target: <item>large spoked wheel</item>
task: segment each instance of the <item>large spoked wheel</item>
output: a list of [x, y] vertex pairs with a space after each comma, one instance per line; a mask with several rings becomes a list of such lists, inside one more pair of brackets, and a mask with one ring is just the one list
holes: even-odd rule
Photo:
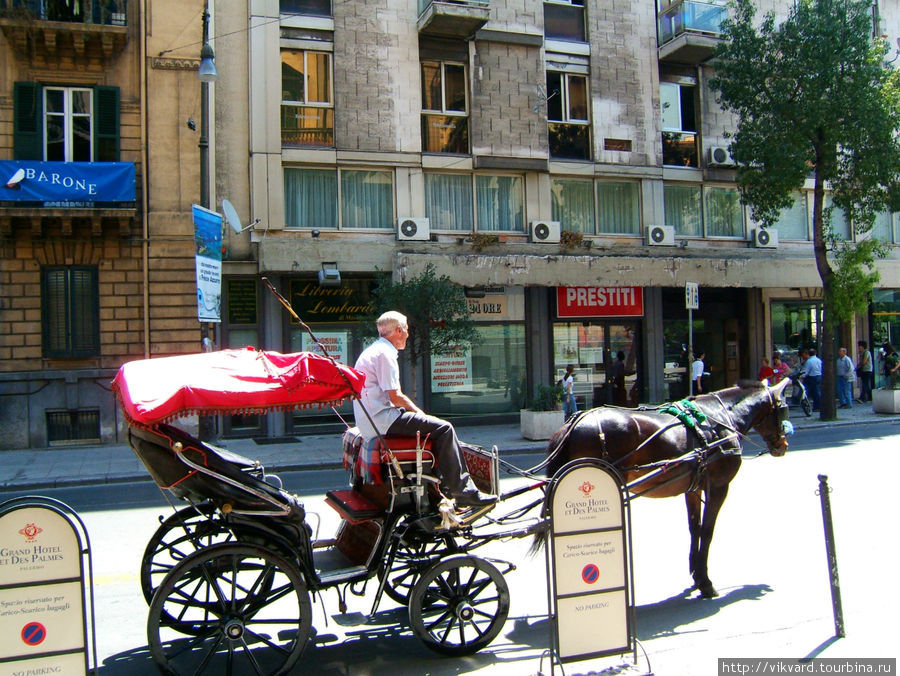
[[408, 542], [402, 538], [397, 538], [393, 544], [393, 559], [389, 570], [385, 568], [388, 557], [378, 571], [379, 580], [386, 577], [384, 591], [394, 601], [404, 606], [408, 605], [413, 588], [423, 571], [442, 558], [457, 552], [458, 548], [453, 537], [445, 534], [441, 539], [424, 542], [420, 541]]
[[231, 534], [212, 517], [216, 508], [210, 502], [180, 509], [164, 520], [150, 539], [145, 549], [140, 568], [140, 584], [143, 595], [148, 604], [152, 601], [153, 594], [166, 575], [179, 563], [197, 550], [215, 543], [232, 539]]
[[[148, 614], [148, 642], [151, 655], [158, 668], [165, 674], [286, 674], [300, 657], [311, 631], [311, 606], [307, 588], [296, 566], [275, 553], [260, 547], [224, 543], [210, 546], [187, 557], [172, 569], [155, 593]], [[176, 623], [166, 622], [163, 618], [175, 618]]]
[[410, 622], [414, 633], [431, 650], [448, 656], [459, 656], [472, 654], [489, 645], [503, 627], [509, 612], [509, 589], [500, 571], [486, 560], [468, 555], [458, 555], [444, 559], [423, 572], [413, 589], [409, 603]]

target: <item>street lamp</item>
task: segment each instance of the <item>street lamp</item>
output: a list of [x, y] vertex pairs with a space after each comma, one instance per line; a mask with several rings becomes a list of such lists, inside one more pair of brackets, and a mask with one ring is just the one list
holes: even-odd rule
[[[202, 16], [202, 36], [201, 61], [198, 71], [198, 78], [201, 83], [200, 135], [198, 145], [200, 152], [200, 206], [210, 209], [209, 142], [209, 84], [217, 79], [217, 73], [214, 61], [214, 51], [209, 42], [209, 15], [208, 6], [205, 6]], [[215, 417], [207, 415], [199, 417], [199, 436], [202, 441], [213, 441], [215, 437]], [[213, 350], [213, 327], [211, 322], [204, 322], [201, 327], [201, 350], [205, 352]]]

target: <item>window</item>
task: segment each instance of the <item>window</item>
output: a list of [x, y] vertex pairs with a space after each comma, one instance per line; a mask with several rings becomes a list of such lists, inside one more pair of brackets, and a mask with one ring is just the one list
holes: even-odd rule
[[332, 147], [334, 143], [334, 116], [331, 53], [299, 50], [281, 50], [282, 72], [281, 126], [283, 146], [307, 146]]
[[346, 169], [314, 169], [284, 168], [285, 222], [287, 228], [359, 228], [392, 229], [394, 220], [393, 187], [393, 172], [380, 170]]
[[601, 181], [597, 185], [598, 223], [598, 233], [626, 234], [641, 235], [640, 196], [640, 186], [637, 182]]
[[280, 0], [280, 13], [285, 14], [297, 14], [327, 17], [331, 17], [331, 0]]
[[705, 224], [706, 236], [711, 237], [744, 237], [743, 210], [738, 191], [732, 188], [716, 187], [704, 187]]
[[469, 174], [451, 174], [427, 173], [425, 177], [426, 213], [433, 229], [524, 232], [524, 183], [521, 176], [476, 174], [474, 178]]
[[588, 113], [588, 91], [586, 74], [575, 74], [566, 72], [548, 71], [546, 81], [549, 133], [549, 149], [552, 157], [566, 159], [589, 160], [591, 156], [590, 145], [590, 129]]
[[890, 243], [898, 241], [894, 239], [894, 229], [893, 225], [895, 220], [894, 214], [883, 212], [879, 212], [876, 216], [871, 232], [871, 236], [880, 240], [881, 242], [890, 244]]
[[699, 168], [697, 144], [697, 123], [694, 98], [695, 86], [664, 82], [660, 86], [660, 94], [662, 125], [663, 165]]
[[809, 240], [808, 216], [806, 194], [802, 192], [795, 192], [793, 198], [793, 202], [792, 206], [781, 211], [775, 226], [778, 231], [780, 240]]
[[81, 358], [99, 356], [99, 297], [97, 268], [91, 266], [47, 267], [42, 269], [42, 322], [43, 356], [49, 358]]
[[423, 61], [421, 66], [422, 88], [422, 142], [424, 152], [469, 154], [468, 120], [466, 92], [466, 69], [464, 64], [435, 61]]
[[584, 42], [585, 38], [584, 0], [556, 0], [544, 3], [544, 38]]
[[[834, 204], [831, 194], [826, 194], [825, 197], [824, 207], [827, 208], [831, 207], [830, 230], [838, 241], [847, 241], [852, 239], [852, 233], [850, 223], [844, 210]], [[826, 215], [823, 210], [823, 220]], [[810, 216], [810, 222], [812, 222], [812, 216]]]
[[14, 159], [73, 162], [118, 161], [120, 149], [119, 136], [119, 88], [99, 86], [93, 88], [54, 86], [46, 86], [33, 82], [17, 82], [14, 86]]
[[559, 178], [551, 180], [551, 215], [553, 220], [559, 221], [563, 230], [588, 234], [593, 234], [595, 230], [594, 219], [593, 181], [589, 180]]
[[702, 221], [701, 198], [701, 186], [667, 183], [664, 186], [664, 215], [666, 224], [674, 226], [677, 234], [683, 236], [703, 237]]

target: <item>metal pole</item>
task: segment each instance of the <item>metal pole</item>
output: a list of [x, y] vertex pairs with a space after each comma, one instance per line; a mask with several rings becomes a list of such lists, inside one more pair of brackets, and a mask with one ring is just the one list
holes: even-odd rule
[[829, 494], [830, 490], [827, 484], [827, 475], [818, 475], [819, 483], [818, 491], [822, 510], [826, 550], [830, 581], [835, 632], [836, 637], [841, 638], [845, 636], [836, 553]]
[[687, 365], [687, 376], [689, 384], [688, 391], [688, 396], [693, 396], [692, 365], [694, 360], [693, 343], [693, 311], [690, 307], [688, 311], [689, 327]]

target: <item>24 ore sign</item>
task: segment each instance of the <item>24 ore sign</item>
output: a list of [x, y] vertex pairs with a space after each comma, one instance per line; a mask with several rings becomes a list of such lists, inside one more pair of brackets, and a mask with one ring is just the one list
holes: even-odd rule
[[42, 498], [23, 498], [0, 504], [0, 676], [22, 676], [29, 674], [84, 675], [88, 670], [87, 633], [84, 573], [84, 560], [90, 553], [82, 544], [83, 525], [76, 526], [74, 513], [61, 503]]

